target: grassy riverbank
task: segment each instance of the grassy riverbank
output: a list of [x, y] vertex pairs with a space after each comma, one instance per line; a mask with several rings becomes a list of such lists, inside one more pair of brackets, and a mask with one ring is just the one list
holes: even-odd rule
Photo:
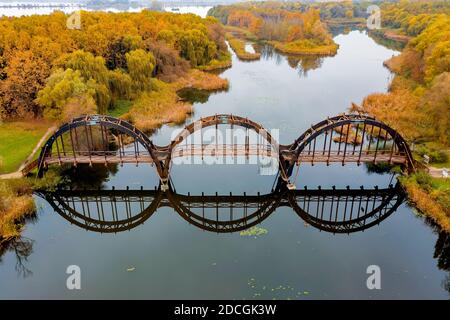
[[27, 122], [26, 121], [12, 122], [0, 124], [0, 174], [8, 173], [16, 171], [22, 163], [30, 154], [47, 130], [50, 125], [45, 122], [35, 120]]
[[446, 231], [450, 233], [450, 179], [434, 178], [423, 172], [421, 172], [413, 175], [401, 177], [400, 180], [408, 194], [410, 201], [423, 213], [434, 221]]
[[229, 52], [223, 52], [217, 57], [219, 58], [214, 59], [207, 65], [197, 67], [197, 69], [204, 71], [213, 71], [225, 69], [229, 68], [233, 65], [232, 64], [231, 56]]
[[23, 229], [25, 219], [36, 213], [36, 207], [32, 195], [33, 191], [42, 189], [51, 190], [61, 182], [61, 178], [58, 169], [53, 169], [48, 171], [45, 177], [41, 179], [35, 179], [34, 176], [17, 179], [0, 180], [0, 243], [11, 239], [20, 235]]
[[19, 179], [17, 180], [0, 180], [0, 242], [10, 239], [16, 236], [19, 236], [23, 226], [21, 222], [24, 218], [35, 213], [35, 205], [31, 196], [32, 192], [32, 187], [26, 179]]

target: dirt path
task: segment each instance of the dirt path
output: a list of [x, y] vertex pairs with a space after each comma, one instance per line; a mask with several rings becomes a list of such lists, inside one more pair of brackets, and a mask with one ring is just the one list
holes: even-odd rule
[[438, 168], [430, 166], [428, 166], [429, 172], [430, 175], [435, 178], [443, 178], [443, 176], [442, 171], [443, 173], [443, 168]]
[[40, 149], [45, 142], [52, 133], [56, 131], [57, 127], [53, 126], [53, 127], [49, 128], [39, 141], [37, 145], [35, 147], [32, 152], [25, 160], [20, 166], [18, 170], [16, 172], [5, 174], [0, 175], [0, 179], [17, 179], [23, 177], [23, 175], [22, 171], [27, 164], [33, 159], [35, 155]]

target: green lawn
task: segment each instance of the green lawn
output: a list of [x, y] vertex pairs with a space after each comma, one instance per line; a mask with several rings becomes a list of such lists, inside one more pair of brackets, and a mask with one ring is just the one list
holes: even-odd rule
[[115, 117], [117, 118], [126, 113], [130, 110], [133, 105], [133, 102], [128, 100], [118, 100], [115, 104], [113, 109], [109, 110], [108, 113], [110, 116]]
[[31, 123], [21, 122], [16, 122], [12, 123], [6, 123], [0, 124], [0, 174], [12, 172], [16, 171], [20, 165], [28, 156], [48, 129], [48, 125], [43, 123], [29, 122]]
[[445, 168], [450, 169], [450, 162], [446, 162], [444, 163], [431, 163], [430, 165], [437, 168]]

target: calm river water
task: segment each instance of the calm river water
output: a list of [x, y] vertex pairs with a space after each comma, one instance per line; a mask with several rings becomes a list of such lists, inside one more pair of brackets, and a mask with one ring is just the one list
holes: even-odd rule
[[[449, 237], [438, 232], [405, 203], [381, 223], [362, 232], [338, 234], [321, 231], [304, 222], [289, 207], [280, 207], [258, 226], [268, 232], [257, 236], [247, 236], [239, 232], [226, 234], [203, 231], [186, 222], [172, 208], [162, 207], [144, 223], [128, 231], [106, 234], [89, 231], [72, 224], [56, 213], [46, 201], [36, 195], [36, 203], [39, 209], [36, 219], [27, 224], [22, 240], [7, 250], [0, 259], [0, 298], [112, 298], [295, 299], [357, 299], [436, 298], [449, 299]], [[186, 123], [217, 113], [230, 113], [246, 117], [262, 124], [265, 128], [279, 130], [280, 143], [289, 144], [312, 124], [347, 110], [351, 102], [359, 103], [367, 94], [386, 91], [392, 75], [381, 62], [398, 53], [376, 43], [363, 31], [352, 31], [334, 37], [340, 47], [336, 57], [318, 58], [313, 57], [299, 58], [282, 56], [268, 48], [255, 48], [263, 53], [260, 61], [241, 62], [233, 54], [233, 67], [220, 74], [230, 81], [230, 90], [201, 97], [194, 105], [194, 114]], [[176, 165], [172, 171], [172, 180], [177, 192], [185, 194], [242, 193], [252, 194], [270, 192], [275, 176], [260, 174], [257, 165]], [[363, 165], [302, 166], [295, 182], [298, 188], [331, 188], [387, 186], [391, 182], [391, 175], [371, 173]], [[102, 180], [104, 188], [152, 189], [159, 183], [154, 169], [147, 165], [124, 165]], [[77, 264], [81, 269], [81, 290], [68, 290], [66, 286], [66, 267]], [[369, 290], [366, 285], [367, 269], [371, 265], [378, 265], [381, 271], [381, 290]], [[151, 137], [158, 146], [168, 144], [174, 131], [182, 126], [164, 126]]]

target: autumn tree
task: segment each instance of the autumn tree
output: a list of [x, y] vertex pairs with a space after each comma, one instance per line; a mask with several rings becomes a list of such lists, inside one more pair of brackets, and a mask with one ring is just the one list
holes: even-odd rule
[[167, 82], [171, 82], [185, 75], [189, 68], [189, 62], [184, 59], [180, 58], [177, 51], [169, 47], [163, 42], [148, 42], [146, 46], [147, 50], [152, 53], [155, 58], [156, 63], [154, 69], [153, 74], [160, 79]]
[[34, 117], [40, 114], [41, 109], [39, 105], [35, 103], [35, 99], [39, 90], [44, 87], [45, 79], [49, 76], [50, 71], [46, 63], [42, 59], [38, 58], [30, 51], [18, 51], [8, 64], [4, 69], [6, 78], [0, 82], [0, 119], [9, 119], [29, 117]]
[[143, 42], [141, 36], [134, 36], [129, 35], [122, 37], [115, 41], [110, 43], [107, 50], [105, 58], [106, 62], [107, 69], [113, 70], [117, 68], [126, 69], [126, 60], [125, 56], [129, 51], [139, 49], [137, 48], [142, 48]]

